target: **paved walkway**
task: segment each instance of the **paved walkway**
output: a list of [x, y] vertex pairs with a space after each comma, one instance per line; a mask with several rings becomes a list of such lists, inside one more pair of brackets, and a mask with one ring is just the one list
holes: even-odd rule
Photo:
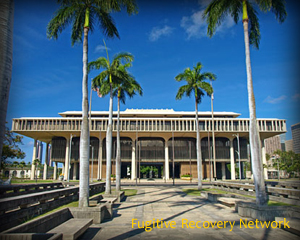
[[[183, 187], [163, 186], [137, 186], [138, 191], [137, 195], [127, 198], [126, 201], [116, 205], [114, 209], [114, 219], [100, 224], [93, 224], [88, 230], [80, 239], [116, 239], [172, 239], [170, 240], [181, 239], [191, 240], [194, 239], [245, 239], [250, 240], [259, 239], [270, 240], [282, 239], [297, 240], [298, 236], [281, 229], [275, 228], [262, 228], [258, 222], [258, 228], [254, 225], [246, 228], [241, 221], [246, 222], [246, 218], [241, 218], [233, 209], [220, 204], [212, 203], [201, 197], [194, 197], [186, 195], [181, 191]], [[146, 231], [142, 224], [149, 220], [150, 227]], [[247, 219], [249, 223], [252, 219]], [[132, 221], [137, 224], [132, 225]], [[212, 224], [215, 224], [213, 228]]]

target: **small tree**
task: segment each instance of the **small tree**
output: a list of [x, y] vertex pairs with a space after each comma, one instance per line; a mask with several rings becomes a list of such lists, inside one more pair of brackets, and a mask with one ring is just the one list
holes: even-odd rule
[[[23, 137], [18, 135], [14, 136], [14, 135], [6, 126], [5, 136], [4, 140], [3, 145], [1, 160], [1, 168], [2, 170], [5, 165], [5, 163], [7, 159], [24, 159], [26, 155], [25, 154], [22, 150], [21, 150], [19, 145], [23, 145], [22, 140]], [[18, 166], [19, 162], [15, 161], [13, 162], [15, 163], [16, 162]]]
[[39, 160], [38, 158], [34, 160], [33, 163], [35, 166], [35, 172], [36, 184], [37, 182], [37, 169], [40, 164], [40, 158]]

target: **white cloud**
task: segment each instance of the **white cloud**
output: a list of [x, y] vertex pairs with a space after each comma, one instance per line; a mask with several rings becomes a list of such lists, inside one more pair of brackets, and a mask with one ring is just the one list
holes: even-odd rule
[[271, 104], [277, 104], [283, 101], [287, 98], [285, 95], [283, 95], [277, 98], [274, 98], [270, 96], [269, 96], [263, 101]]
[[[197, 38], [201, 38], [207, 36], [207, 24], [204, 18], [203, 17], [204, 10], [201, 10], [194, 13], [190, 16], [185, 16], [181, 19], [181, 23], [180, 26], [184, 29], [188, 36], [187, 38], [189, 39], [194, 37]], [[228, 16], [226, 17], [225, 17], [222, 23], [216, 30], [216, 34], [218, 33], [222, 33], [227, 31], [235, 24], [233, 19], [229, 16]], [[201, 6], [207, 5], [210, 1], [203, 1], [205, 2], [201, 2]]]
[[160, 37], [164, 36], [168, 36], [173, 32], [174, 28], [172, 28], [169, 26], [165, 25], [165, 26], [161, 28], [157, 27], [152, 28], [152, 29], [149, 36], [149, 40], [152, 41], [157, 41]]
[[205, 21], [202, 17], [204, 10], [193, 13], [190, 17], [185, 16], [182, 18], [180, 26], [184, 29], [188, 36], [188, 40], [189, 39], [193, 37], [200, 38], [205, 36], [206, 34], [206, 25]]
[[[95, 53], [100, 52], [104, 52], [106, 50], [104, 45], [97, 45], [94, 51]], [[110, 48], [107, 48], [108, 51], [110, 51]]]

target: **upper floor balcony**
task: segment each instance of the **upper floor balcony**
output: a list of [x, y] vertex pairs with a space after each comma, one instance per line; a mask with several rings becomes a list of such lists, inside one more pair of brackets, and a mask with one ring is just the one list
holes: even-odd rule
[[[194, 118], [134, 118], [120, 117], [120, 132], [175, 132], [196, 132], [196, 126]], [[26, 135], [25, 132], [35, 131], [60, 132], [69, 131], [67, 132], [80, 131], [82, 122], [80, 118], [77, 117], [69, 118], [23, 118], [13, 119], [12, 127], [12, 131]], [[214, 130], [216, 133], [227, 132], [238, 133], [249, 132], [249, 119], [237, 118], [214, 118]], [[274, 133], [278, 134], [286, 132], [286, 121], [281, 119], [257, 119], [258, 128], [261, 133], [266, 132]], [[107, 131], [108, 118], [91, 118], [90, 132]], [[212, 132], [212, 118], [201, 118], [199, 121], [199, 128], [200, 132]], [[113, 118], [113, 131], [117, 131], [117, 119]]]

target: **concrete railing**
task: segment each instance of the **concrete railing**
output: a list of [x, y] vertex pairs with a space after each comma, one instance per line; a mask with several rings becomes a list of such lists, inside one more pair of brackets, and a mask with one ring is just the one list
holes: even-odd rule
[[32, 193], [38, 192], [47, 191], [55, 189], [59, 189], [64, 187], [62, 183], [60, 182], [56, 182], [58, 183], [52, 183], [32, 184], [28, 184], [8, 185], [0, 185], [0, 198], [4, 198], [22, 195]]
[[[298, 189], [293, 189], [276, 187], [272, 187], [266, 186], [267, 193], [270, 200], [282, 202], [290, 204], [299, 205], [300, 207], [300, 190]], [[212, 187], [231, 192], [247, 195], [255, 196], [255, 186], [252, 184], [244, 183], [246, 184], [238, 183], [234, 183], [217, 181], [212, 183]]]
[[[79, 199], [79, 188], [77, 185], [76, 187], [72, 187], [57, 189], [50, 191], [33, 193], [19, 196], [11, 197], [0, 199], [0, 232], [13, 226], [15, 226], [25, 221], [34, 216], [41, 214], [46, 211], [48, 211], [63, 205]], [[103, 192], [105, 188], [105, 182], [95, 183], [90, 185], [90, 196], [97, 193]]]
[[[120, 117], [120, 131], [127, 132], [143, 131], [148, 132], [196, 132], [196, 126], [194, 118], [128, 118]], [[18, 119], [13, 119], [12, 127], [12, 131], [18, 132], [27, 131], [80, 131], [82, 122], [81, 118], [20, 118]], [[223, 118], [214, 118], [214, 128], [215, 132], [249, 132], [249, 126], [250, 122], [249, 119]], [[281, 119], [257, 119], [258, 128], [260, 132], [286, 132], [286, 121]], [[108, 118], [99, 118], [95, 119], [91, 118], [91, 131], [107, 131]], [[199, 121], [199, 130], [205, 132], [212, 130], [212, 118], [201, 118]], [[113, 131], [117, 131], [117, 119], [113, 119]]]
[[[51, 191], [45, 192], [40, 192], [19, 196], [11, 197], [0, 199], [0, 215], [6, 212], [18, 209], [23, 209], [31, 206], [32, 205], [36, 205], [44, 203], [50, 201], [56, 200], [60, 198], [67, 197], [72, 195], [77, 196], [79, 192], [79, 187], [77, 186], [73, 186], [75, 187], [71, 187], [59, 189], [55, 189]], [[104, 187], [105, 183], [101, 182], [102, 183], [95, 183], [90, 185], [90, 195], [94, 195], [96, 193], [104, 191]]]
[[[292, 181], [279, 181], [274, 180], [270, 181], [265, 181], [265, 185], [267, 186], [274, 187], [288, 188], [292, 189], [296, 189], [300, 190], [300, 182]], [[231, 180], [229, 181], [223, 181], [226, 182], [230, 183], [245, 184], [254, 184], [253, 180]]]

